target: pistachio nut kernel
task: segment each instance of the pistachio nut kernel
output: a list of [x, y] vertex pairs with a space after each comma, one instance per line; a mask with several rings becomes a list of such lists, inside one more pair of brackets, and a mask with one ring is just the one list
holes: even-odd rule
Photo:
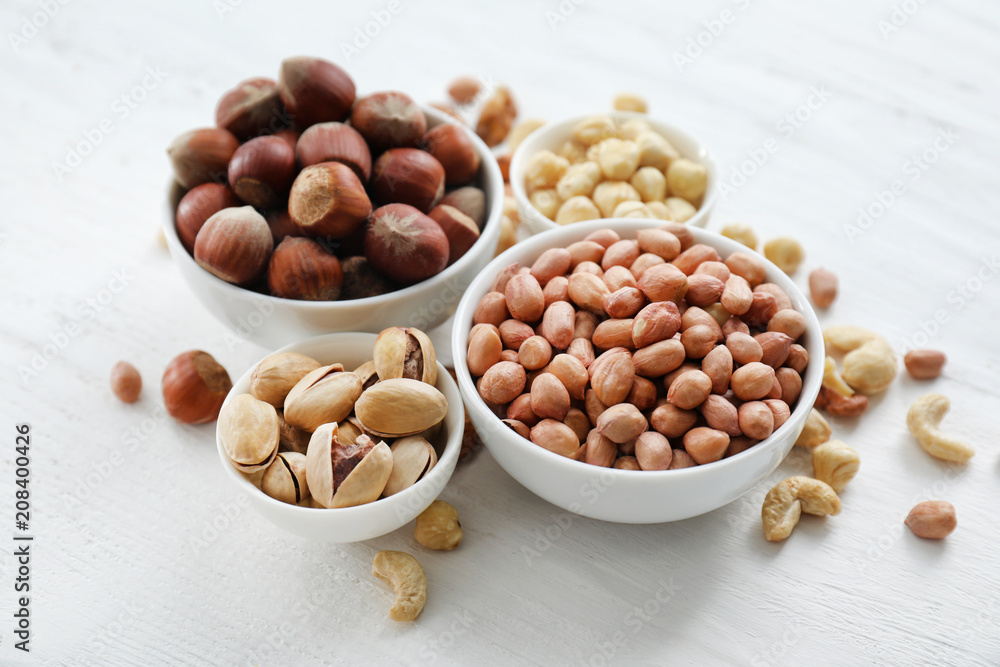
[[362, 384], [362, 390], [366, 390], [379, 381], [379, 377], [376, 371], [374, 361], [368, 361], [353, 372], [361, 378]]
[[395, 378], [381, 381], [362, 393], [354, 407], [355, 413], [366, 431], [374, 435], [384, 437], [400, 437], [417, 434], [435, 425], [445, 417], [448, 408], [447, 401], [442, 393], [430, 384], [416, 380], [404, 378]]
[[316, 369], [303, 377], [287, 395], [284, 405], [284, 418], [287, 423], [295, 427], [312, 433], [323, 424], [342, 421], [351, 413], [355, 402], [362, 393], [362, 383], [360, 377], [354, 373], [344, 372], [342, 364], [335, 364]]
[[399, 438], [390, 447], [393, 461], [391, 474], [383, 492], [386, 497], [393, 495], [411, 486], [424, 477], [437, 464], [437, 455], [433, 446], [425, 439], [418, 435]]
[[291, 504], [298, 504], [307, 498], [309, 494], [306, 476], [306, 458], [304, 454], [293, 452], [279, 453], [269, 467], [265, 470], [261, 479], [261, 490], [269, 496], [283, 502]]
[[218, 422], [218, 434], [224, 450], [235, 468], [243, 472], [252, 473], [265, 468], [271, 464], [277, 452], [279, 441], [279, 421], [275, 407], [246, 393], [235, 397], [222, 408]]
[[270, 355], [258, 364], [251, 373], [249, 392], [253, 397], [266, 402], [280, 409], [283, 405], [286, 397], [291, 390], [305, 375], [321, 366], [319, 362], [305, 355], [290, 352]]
[[283, 410], [277, 410], [279, 422], [279, 453], [286, 452], [295, 452], [305, 454], [311, 434], [308, 432], [290, 425], [285, 421], [283, 414]]
[[374, 361], [378, 376], [382, 380], [401, 378], [417, 380], [433, 385], [437, 382], [437, 367], [435, 350], [428, 336], [421, 330], [410, 327], [394, 327], [383, 330], [378, 336], [373, 349]]
[[311, 495], [321, 505], [327, 508], [350, 507], [375, 501], [382, 493], [392, 471], [392, 454], [388, 446], [383, 442], [376, 443], [366, 435], [361, 435], [355, 444], [342, 444], [338, 438], [338, 424], [330, 423], [321, 426], [313, 433], [306, 456], [306, 474]]

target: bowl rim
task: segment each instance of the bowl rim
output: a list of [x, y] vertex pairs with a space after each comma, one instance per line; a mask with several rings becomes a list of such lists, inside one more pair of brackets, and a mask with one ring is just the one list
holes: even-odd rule
[[[297, 505], [283, 502], [267, 495], [232, 465], [223, 447], [217, 424], [215, 431], [216, 446], [221, 465], [226, 469], [227, 476], [248, 493], [256, 494], [258, 501], [276, 508], [280, 511], [301, 511], [304, 516], [338, 516], [346, 519], [369, 512], [391, 510], [393, 505], [406, 505], [411, 497], [420, 497], [422, 489], [443, 476], [442, 489], [446, 486], [460, 454], [464, 431], [464, 417], [458, 421], [459, 428], [450, 430], [437, 463], [426, 475], [409, 487], [391, 496], [361, 505], [339, 508], [317, 508]], [[369, 338], [373, 346], [378, 334], [363, 332], [335, 332], [312, 337], [291, 343], [269, 353], [251, 365], [234, 384], [223, 403], [223, 409], [237, 396], [249, 391], [237, 391], [240, 386], [248, 385], [252, 372], [264, 359], [279, 353], [294, 352], [308, 344], [328, 344], [332, 347], [340, 341], [361, 336]], [[454, 409], [464, 410], [464, 402], [459, 387], [448, 371], [440, 362], [436, 362], [438, 369], [438, 382], [444, 382], [443, 394], [453, 393], [458, 399], [457, 407], [449, 399], [448, 414]]]
[[486, 185], [490, 183], [495, 191], [486, 213], [483, 230], [490, 229], [489, 233], [484, 231], [465, 255], [439, 273], [427, 279], [386, 294], [350, 300], [318, 301], [285, 298], [258, 292], [224, 281], [201, 267], [181, 242], [177, 233], [175, 216], [176, 210], [171, 194], [179, 184], [171, 177], [165, 204], [166, 212], [162, 224], [172, 256], [200, 271], [216, 283], [216, 287], [228, 295], [272, 300], [291, 307], [297, 307], [307, 310], [316, 310], [383, 305], [415, 294], [433, 284], [444, 284], [467, 268], [475, 257], [473, 250], [479, 245], [485, 243], [494, 245], [499, 237], [499, 229], [503, 211], [504, 183], [500, 168], [492, 151], [473, 130], [432, 107], [421, 105], [422, 110], [429, 120], [428, 129], [446, 123], [458, 125], [464, 128], [480, 156], [483, 182], [482, 190], [489, 196]]
[[[675, 479], [723, 472], [738, 466], [751, 455], [758, 456], [778, 448], [784, 437], [796, 427], [796, 415], [807, 414], [812, 408], [820, 389], [822, 376], [817, 360], [823, 358], [813, 353], [824, 349], [822, 329], [815, 311], [793, 280], [762, 255], [738, 242], [702, 228], [691, 227], [695, 242], [711, 245], [726, 257], [735, 252], [754, 252], [767, 266], [767, 282], [774, 282], [786, 291], [796, 307], [806, 318], [806, 331], [811, 373], [807, 370], [797, 404], [786, 421], [767, 438], [738, 454], [709, 463], [679, 469], [660, 471], [628, 470], [598, 467], [551, 452], [510, 431], [511, 438], [495, 438], [497, 447], [510, 443], [528, 456], [539, 456], [555, 465], [569, 465], [569, 469], [581, 473], [597, 471], [632, 480], [646, 480], [650, 483], [662, 483], [664, 479]], [[503, 267], [519, 261], [519, 257], [536, 256], [547, 248], [556, 247], [560, 237], [582, 235], [611, 225], [617, 231], [623, 231], [619, 223], [639, 229], [660, 227], [665, 221], [639, 218], [609, 218], [582, 222], [542, 232], [517, 244], [492, 260], [470, 285], [456, 310], [452, 339], [452, 350], [458, 383], [464, 399], [471, 397], [466, 403], [466, 409], [488, 417], [494, 425], [509, 430], [479, 396], [468, 368], [465, 347], [471, 327], [471, 318], [475, 308], [474, 297], [488, 281], [492, 281]]]
[[[704, 142], [683, 128], [645, 113], [626, 111], [599, 112], [569, 117], [549, 122], [533, 131], [523, 139], [511, 156], [510, 169], [510, 185], [514, 196], [520, 207], [531, 206], [524, 183], [523, 172], [528, 152], [535, 143], [542, 142], [551, 135], [559, 133], [589, 118], [600, 115], [608, 115], [615, 119], [637, 119], [645, 121], [662, 134], [664, 130], [696, 145], [703, 157], [692, 158], [688, 155], [681, 156], [701, 162], [706, 167], [708, 174], [706, 194], [696, 212], [687, 222], [694, 226], [699, 226], [705, 222], [716, 204], [720, 193], [719, 180], [719, 169], [712, 152]], [[557, 229], [564, 227], [532, 207], [538, 222], [544, 222], [548, 229]], [[622, 220], [622, 218], [602, 218], [599, 220]]]

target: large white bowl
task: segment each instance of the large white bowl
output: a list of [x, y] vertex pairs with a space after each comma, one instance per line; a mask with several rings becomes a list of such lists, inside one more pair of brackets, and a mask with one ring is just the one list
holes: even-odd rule
[[[331, 509], [318, 509], [287, 504], [267, 496], [251, 481], [251, 477], [236, 470], [229, 461], [217, 432], [217, 450], [227, 478], [248, 497], [252, 507], [275, 525], [304, 538], [341, 543], [356, 542], [375, 538], [398, 529], [416, 517], [441, 493], [454, 471], [461, 448], [465, 422], [463, 402], [457, 386], [448, 371], [438, 362], [438, 378], [436, 386], [444, 395], [448, 403], [443, 432], [444, 446], [438, 449], [438, 462], [425, 477], [409, 488], [391, 496], [361, 506]], [[309, 356], [324, 364], [341, 363], [348, 369], [354, 369], [372, 358], [372, 351], [376, 335], [368, 333], [336, 333], [321, 336], [283, 347], [273, 353], [296, 352]], [[224, 408], [237, 395], [248, 393], [252, 366], [235, 383], [224, 404]]]
[[[464, 256], [439, 274], [419, 283], [388, 294], [356, 300], [319, 302], [287, 299], [261, 294], [225, 282], [200, 267], [182, 245], [176, 231], [174, 214], [180, 195], [176, 190], [168, 195], [167, 213], [163, 223], [169, 249], [182, 276], [197, 297], [212, 314], [241, 338], [250, 340], [266, 348], [274, 348], [308, 336], [341, 331], [360, 331], [377, 332], [392, 326], [413, 326], [427, 331], [444, 322], [454, 311], [463, 292], [495, 253], [499, 235], [505, 183], [491, 150], [470, 130], [469, 135], [481, 158], [481, 168], [476, 184], [486, 192], [487, 214], [480, 238]], [[447, 121], [445, 115], [433, 109], [424, 107], [430, 128]]]
[[[774, 265], [761, 257], [767, 268], [767, 280], [786, 290], [796, 309], [806, 317], [807, 333], [798, 341], [806, 347], [810, 357], [800, 397], [789, 419], [772, 436], [741, 453], [710, 464], [668, 471], [632, 471], [597, 467], [560, 456], [526, 440], [504, 425], [479, 396], [466, 364], [466, 350], [474, 309], [501, 269], [515, 262], [528, 266], [545, 250], [579, 241], [592, 232], [610, 225], [625, 238], [634, 237], [636, 230], [658, 226], [656, 221], [629, 219], [587, 221], [542, 233], [514, 246], [491, 262], [466, 292], [456, 312], [453, 336], [453, 355], [460, 388], [473, 425], [497, 462], [522, 485], [551, 503], [582, 516], [621, 523], [659, 523], [685, 519], [717, 509], [743, 495], [770, 474], [788, 454], [801, 431], [821, 386], [824, 349], [821, 327], [812, 308], [796, 285]], [[691, 229], [696, 243], [711, 245], [724, 258], [736, 251], [748, 251], [746, 247], [720, 235], [700, 229]]]
[[[563, 143], [572, 138], [572, 130], [581, 121], [591, 117], [596, 114], [590, 114], [558, 122], [549, 123], [531, 133], [520, 144], [511, 157], [509, 180], [522, 220], [534, 234], [560, 227], [554, 221], [541, 214], [530, 202], [525, 186], [525, 171], [531, 156], [542, 150], [556, 151]], [[634, 119], [644, 120], [656, 131], [672, 143], [684, 157], [703, 164], [708, 172], [706, 190], [701, 207], [687, 222], [690, 226], [705, 227], [708, 221], [717, 198], [718, 170], [707, 148], [691, 135], [679, 128], [645, 114], [617, 111], [608, 114], [618, 122]]]

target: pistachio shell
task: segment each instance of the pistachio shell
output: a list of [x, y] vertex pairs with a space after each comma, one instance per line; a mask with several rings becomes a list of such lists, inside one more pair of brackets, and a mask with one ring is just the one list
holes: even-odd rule
[[220, 414], [218, 424], [218, 431], [223, 447], [235, 468], [248, 473], [263, 469], [270, 465], [277, 452], [279, 440], [279, 422], [276, 410], [272, 405], [247, 394], [238, 395], [224, 407]]
[[297, 504], [309, 496], [309, 492], [306, 477], [306, 458], [304, 454], [293, 452], [285, 452], [278, 455], [271, 464], [264, 472], [261, 481], [261, 490], [266, 494], [280, 501], [291, 504]]
[[312, 433], [323, 424], [342, 421], [352, 412], [355, 402], [362, 393], [362, 385], [360, 377], [354, 373], [343, 372], [343, 366], [338, 363], [328, 366], [319, 368], [305, 375], [293, 388], [285, 399], [284, 410], [284, 419], [291, 425]]
[[[392, 471], [392, 457], [391, 450], [385, 442], [378, 442], [345, 479], [337, 485], [331, 508], [350, 507], [365, 504], [377, 500], [382, 493]], [[367, 435], [361, 437], [367, 439]]]
[[319, 427], [312, 436], [306, 456], [306, 475], [310, 492], [319, 504], [326, 508], [346, 507], [374, 501], [380, 496], [391, 472], [392, 464], [392, 453], [384, 442], [377, 445], [367, 436], [361, 434], [355, 444], [345, 444], [340, 441], [338, 423], [329, 423]]
[[425, 333], [415, 328], [393, 327], [382, 331], [377, 337], [373, 351], [374, 363], [380, 380], [399, 378], [419, 380], [432, 385], [436, 383], [437, 377], [436, 354], [432, 343]]
[[379, 381], [374, 361], [368, 361], [353, 372], [361, 378], [363, 389], [367, 389], [374, 384]]
[[408, 436], [395, 441], [391, 447], [392, 457], [392, 470], [383, 492], [383, 496], [390, 496], [412, 486], [434, 467], [437, 462], [437, 455], [432, 445], [421, 436]]
[[319, 362], [307, 356], [296, 353], [280, 353], [268, 356], [256, 366], [251, 374], [249, 392], [253, 397], [271, 404], [277, 408], [281, 408], [287, 395], [291, 390], [305, 375], [321, 366]]
[[361, 394], [355, 405], [355, 413], [365, 429], [371, 433], [386, 437], [399, 437], [420, 433], [441, 421], [447, 413], [448, 406], [444, 395], [430, 384], [415, 380], [403, 378], [396, 378], [381, 381]]

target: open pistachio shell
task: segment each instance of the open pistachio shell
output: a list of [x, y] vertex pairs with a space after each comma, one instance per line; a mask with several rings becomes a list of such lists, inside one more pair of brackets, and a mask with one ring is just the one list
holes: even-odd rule
[[363, 389], [367, 389], [379, 381], [379, 377], [377, 373], [374, 361], [368, 361], [353, 372], [361, 378]]
[[266, 494], [278, 500], [291, 504], [297, 504], [309, 496], [308, 486], [306, 476], [306, 458], [304, 454], [293, 452], [285, 452], [277, 455], [271, 465], [265, 470], [261, 479], [261, 490]]
[[285, 399], [284, 408], [284, 419], [288, 424], [312, 433], [323, 424], [342, 421], [352, 412], [355, 402], [362, 393], [362, 385], [360, 377], [354, 373], [344, 372], [342, 364], [335, 364], [319, 368], [307, 374], [294, 386]]
[[392, 454], [385, 442], [377, 444], [367, 436], [361, 434], [355, 444], [343, 444], [338, 437], [339, 428], [335, 422], [318, 427], [311, 438], [306, 457], [306, 475], [311, 495], [321, 506], [329, 508], [352, 506], [374, 501], [380, 496], [391, 472], [392, 464]]
[[377, 337], [373, 351], [375, 367], [379, 378], [383, 380], [398, 378], [405, 378], [417, 380], [433, 385], [437, 379], [437, 370], [436, 355], [433, 345], [427, 335], [418, 329], [410, 327], [393, 327], [382, 331]]
[[305, 375], [322, 366], [319, 362], [307, 356], [296, 353], [280, 353], [268, 356], [254, 368], [250, 380], [249, 393], [256, 398], [266, 402], [280, 409], [290, 391]]
[[392, 453], [392, 470], [383, 492], [383, 496], [390, 496], [412, 486], [437, 464], [437, 455], [432, 445], [421, 436], [408, 436], [396, 440], [390, 448]]
[[396, 378], [381, 381], [362, 393], [354, 407], [356, 415], [367, 432], [384, 437], [400, 437], [419, 433], [433, 426], [442, 420], [447, 413], [448, 405], [444, 395], [433, 386], [421, 381], [403, 378]]
[[220, 414], [218, 422], [218, 433], [224, 449], [232, 464], [242, 472], [251, 473], [269, 466], [277, 453], [279, 441], [279, 420], [275, 407], [248, 394], [238, 395], [224, 407]]

